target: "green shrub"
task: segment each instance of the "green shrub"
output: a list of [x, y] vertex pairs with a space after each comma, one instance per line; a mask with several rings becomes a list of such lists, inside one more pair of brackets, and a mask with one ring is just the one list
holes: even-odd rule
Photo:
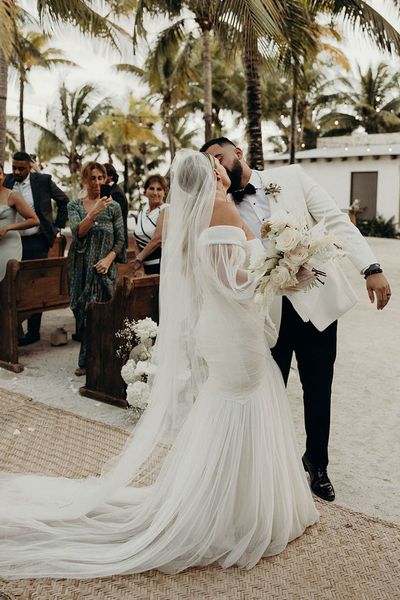
[[394, 221], [395, 217], [394, 216], [387, 220], [386, 221], [382, 215], [378, 215], [377, 217], [371, 220], [357, 220], [357, 226], [364, 237], [365, 236], [371, 237], [394, 238], [399, 238], [400, 234], [398, 226]]

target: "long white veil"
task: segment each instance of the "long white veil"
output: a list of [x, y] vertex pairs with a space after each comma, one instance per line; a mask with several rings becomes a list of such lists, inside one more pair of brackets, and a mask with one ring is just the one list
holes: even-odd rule
[[[194, 347], [192, 333], [198, 317], [201, 298], [196, 282], [197, 262], [197, 243], [200, 233], [209, 225], [213, 208], [216, 186], [215, 174], [209, 158], [203, 153], [181, 149], [177, 154], [171, 167], [171, 182], [163, 234], [163, 253], [160, 284], [160, 325], [155, 351], [156, 371], [147, 408], [121, 453], [104, 466], [101, 476], [78, 480], [43, 476], [0, 473], [0, 530], [6, 535], [21, 523], [26, 529], [19, 532], [18, 542], [10, 535], [10, 544], [31, 541], [34, 530], [42, 533], [47, 529], [38, 525], [39, 520], [59, 521], [60, 537], [65, 533], [63, 524], [65, 520], [76, 519], [76, 526], [86, 531], [88, 527], [85, 515], [104, 502], [109, 504], [109, 522], [113, 520], [112, 502], [119, 506], [118, 489], [130, 486], [131, 492], [152, 483], [174, 440], [194, 402], [197, 390], [205, 376], [203, 364]], [[0, 541], [0, 562], [9, 551]], [[57, 524], [51, 529], [55, 548], [57, 544]]]
[[151, 390], [149, 405], [122, 452], [105, 466], [101, 476], [78, 480], [31, 475], [0, 474], [0, 577], [90, 577], [139, 572], [155, 568], [174, 573], [190, 567], [218, 562], [225, 567], [235, 564], [251, 569], [263, 555], [276, 554], [318, 518], [296, 449], [282, 377], [266, 348], [263, 315], [254, 310], [252, 299], [257, 282], [245, 269], [247, 242], [242, 229], [225, 225], [209, 228], [217, 183], [210, 158], [200, 153], [186, 150], [178, 153], [171, 168], [171, 183], [164, 235], [160, 293], [160, 327], [156, 347], [156, 373]]

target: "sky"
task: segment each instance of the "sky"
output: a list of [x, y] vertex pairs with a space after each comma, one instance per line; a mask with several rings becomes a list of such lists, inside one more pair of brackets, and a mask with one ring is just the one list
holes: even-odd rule
[[[138, 79], [132, 76], [117, 73], [113, 66], [119, 62], [129, 62], [133, 59], [132, 50], [129, 43], [125, 43], [121, 55], [98, 40], [85, 37], [66, 25], [57, 28], [51, 41], [51, 46], [62, 49], [66, 58], [75, 62], [79, 67], [68, 69], [63, 67], [48, 71], [40, 68], [32, 71], [26, 93], [25, 113], [27, 118], [46, 125], [46, 110], [57, 102], [57, 90], [64, 81], [69, 89], [73, 89], [89, 82], [95, 84], [99, 89], [100, 95], [111, 96], [116, 105], [123, 106], [129, 93], [136, 95], [143, 95], [145, 88], [139, 84]], [[344, 27], [343, 32], [348, 39], [340, 46], [345, 52], [353, 68], [358, 64], [365, 70], [370, 64], [375, 65], [382, 61], [392, 64], [394, 70], [399, 71], [400, 59], [387, 56], [379, 51], [368, 41], [360, 35], [350, 35], [348, 28]], [[18, 115], [18, 88], [16, 78], [12, 76], [9, 86], [7, 110], [9, 115]], [[400, 30], [400, 19], [387, 8], [388, 2], [384, 0], [369, 0], [370, 4], [384, 15]], [[166, 21], [159, 19], [151, 22], [148, 27], [154, 33], [165, 27]], [[134, 60], [139, 65], [144, 57], [144, 49], [140, 49]], [[32, 0], [22, 0], [21, 3], [32, 12]], [[194, 127], [201, 127], [201, 120], [198, 120]]]

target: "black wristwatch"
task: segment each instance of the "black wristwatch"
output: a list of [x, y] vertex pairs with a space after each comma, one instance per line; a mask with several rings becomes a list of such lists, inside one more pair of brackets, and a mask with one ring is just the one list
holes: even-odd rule
[[383, 273], [383, 271], [379, 263], [373, 263], [375, 264], [371, 264], [364, 272], [364, 278], [366, 279], [371, 275], [382, 273]]

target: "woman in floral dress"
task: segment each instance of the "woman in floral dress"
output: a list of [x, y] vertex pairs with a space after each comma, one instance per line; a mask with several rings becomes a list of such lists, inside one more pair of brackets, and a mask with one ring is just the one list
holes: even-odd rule
[[78, 199], [71, 201], [68, 205], [69, 221], [73, 238], [69, 254], [69, 269], [70, 305], [76, 320], [77, 334], [81, 341], [78, 365], [74, 375], [80, 376], [86, 374], [86, 321], [88, 305], [92, 302], [105, 302], [111, 299], [116, 285], [117, 273], [116, 262], [126, 262], [126, 254], [123, 221], [120, 206], [110, 197], [100, 197], [100, 187], [106, 180], [106, 171], [103, 165], [93, 161], [88, 163], [83, 167], [82, 174], [83, 191]]

